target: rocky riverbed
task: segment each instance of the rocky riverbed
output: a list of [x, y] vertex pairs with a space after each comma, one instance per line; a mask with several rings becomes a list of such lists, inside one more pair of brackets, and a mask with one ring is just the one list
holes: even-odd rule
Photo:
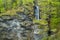
[[[38, 28], [39, 24], [35, 23], [33, 23], [33, 19], [32, 19], [27, 15], [26, 14], [17, 12], [17, 15], [14, 16], [4, 15], [1, 17], [0, 18], [0, 39], [3, 40], [42, 40], [43, 36], [45, 36], [45, 33], [43, 33], [44, 31], [45, 30], [41, 29]], [[43, 34], [40, 34], [41, 33]]]

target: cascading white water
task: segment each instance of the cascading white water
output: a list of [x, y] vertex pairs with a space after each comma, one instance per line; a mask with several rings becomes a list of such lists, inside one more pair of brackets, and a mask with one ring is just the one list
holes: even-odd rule
[[35, 17], [38, 21], [39, 19], [39, 7], [37, 6], [35, 6], [34, 11], [35, 9], [34, 14], [35, 12]]
[[17, 33], [18, 40], [22, 40], [21, 33], [21, 29], [20, 22], [16, 19], [12, 20], [14, 21], [9, 21], [11, 22], [10, 27], [12, 27], [12, 31]]
[[[34, 40], [42, 40], [43, 37], [47, 35], [46, 34], [42, 32], [44, 32], [44, 30], [43, 29], [39, 29], [38, 26], [40, 26], [35, 24], [33, 30], [34, 28], [34, 36], [33, 34]], [[40, 33], [41, 33], [41, 34], [40, 35]]]
[[34, 29], [33, 27], [34, 31], [34, 36], [33, 34], [34, 40], [39, 40], [39, 36], [38, 38], [39, 32], [41, 30], [38, 29], [38, 25], [34, 25]]

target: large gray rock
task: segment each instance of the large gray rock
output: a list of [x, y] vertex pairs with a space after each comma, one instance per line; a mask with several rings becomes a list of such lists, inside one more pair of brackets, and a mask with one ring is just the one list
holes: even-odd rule
[[[36, 40], [42, 39], [45, 34], [44, 31], [45, 30], [41, 29], [38, 28], [39, 24], [37, 24], [33, 23], [32, 19], [27, 15], [23, 13], [19, 13], [15, 16], [11, 16], [13, 17], [8, 16], [10, 17], [6, 16], [4, 19], [4, 15], [0, 20], [0, 33], [1, 35], [2, 33], [1, 38], [5, 38], [10, 39], [17, 40], [17, 39], [20, 40], [27, 40], [28, 38], [28, 34], [30, 36], [31, 40]], [[42, 33], [42, 34], [39, 34], [39, 32]], [[7, 17], [8, 17], [8, 18], [7, 19]], [[3, 36], [2, 37], [2, 35], [3, 35]], [[33, 39], [33, 38], [34, 38], [35, 39]], [[44, 33], [44, 34], [43, 34], [43, 33]], [[15, 39], [15, 38], [16, 38], [16, 39]]]

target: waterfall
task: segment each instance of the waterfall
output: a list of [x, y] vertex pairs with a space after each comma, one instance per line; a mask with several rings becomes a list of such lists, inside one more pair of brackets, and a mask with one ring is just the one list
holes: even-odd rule
[[39, 19], [39, 8], [36, 4], [36, 6], [34, 6], [34, 9], [35, 17], [38, 21]]

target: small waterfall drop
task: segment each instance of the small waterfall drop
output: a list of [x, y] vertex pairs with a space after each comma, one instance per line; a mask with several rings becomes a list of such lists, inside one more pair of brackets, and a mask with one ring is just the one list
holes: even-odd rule
[[38, 21], [40, 19], [39, 14], [40, 16], [39, 12], [39, 8], [36, 4], [36, 6], [34, 6], [34, 11], [35, 17]]

